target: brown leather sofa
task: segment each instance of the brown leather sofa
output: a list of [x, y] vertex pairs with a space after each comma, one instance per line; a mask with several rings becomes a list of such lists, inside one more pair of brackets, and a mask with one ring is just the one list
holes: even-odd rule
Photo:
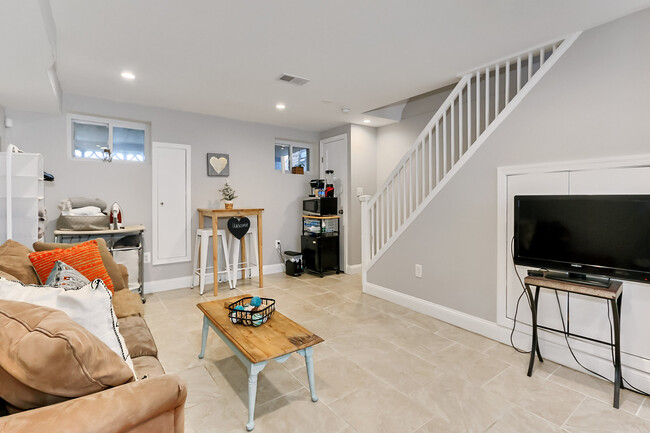
[[[180, 433], [184, 432], [184, 406], [187, 394], [186, 384], [178, 375], [166, 374], [157, 357], [157, 347], [144, 319], [144, 310], [138, 295], [127, 289], [124, 281], [128, 281], [126, 268], [114, 262], [105, 244], [100, 239], [99, 246], [102, 259], [115, 287], [113, 306], [119, 322], [119, 328], [131, 356], [139, 380], [54, 404], [19, 412], [10, 406], [0, 407], [0, 433], [64, 432], [69, 433], [120, 433], [125, 432]], [[13, 241], [8, 241], [0, 247], [0, 276], [34, 285], [35, 272], [32, 276], [28, 257], [29, 249]], [[35, 243], [34, 250], [46, 250], [58, 247], [66, 248], [72, 246], [67, 244], [49, 244]], [[5, 406], [1, 399], [0, 406]]]

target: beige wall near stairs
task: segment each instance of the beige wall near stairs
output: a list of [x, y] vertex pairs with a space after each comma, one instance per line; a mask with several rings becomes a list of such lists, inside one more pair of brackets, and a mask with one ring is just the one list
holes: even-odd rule
[[[612, 157], [650, 153], [650, 56], [640, 55], [650, 47], [650, 9], [584, 32], [569, 50], [449, 182], [406, 231], [368, 271], [368, 282], [490, 321], [496, 322], [497, 270], [497, 167], [505, 166]], [[423, 264], [423, 278], [414, 278], [415, 263]]]

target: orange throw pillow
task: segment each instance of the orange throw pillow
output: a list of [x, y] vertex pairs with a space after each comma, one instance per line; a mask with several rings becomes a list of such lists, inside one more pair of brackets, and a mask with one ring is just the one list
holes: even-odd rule
[[113, 293], [114, 287], [111, 279], [106, 269], [103, 264], [98, 246], [96, 240], [91, 240], [67, 249], [62, 249], [58, 248], [53, 250], [29, 253], [29, 258], [42, 284], [46, 281], [54, 266], [56, 261], [60, 260], [71, 266], [91, 281], [98, 278], [102, 280], [108, 289]]

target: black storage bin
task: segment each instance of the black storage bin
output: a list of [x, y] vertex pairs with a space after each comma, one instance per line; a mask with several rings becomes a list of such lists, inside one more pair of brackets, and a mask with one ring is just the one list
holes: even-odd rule
[[302, 263], [302, 254], [299, 252], [289, 251], [285, 251], [284, 253], [286, 260], [285, 264], [286, 274], [290, 276], [297, 276], [301, 275], [303, 270]]

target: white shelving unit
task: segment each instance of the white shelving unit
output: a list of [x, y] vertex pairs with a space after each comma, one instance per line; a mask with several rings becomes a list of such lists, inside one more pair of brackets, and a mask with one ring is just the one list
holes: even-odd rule
[[38, 240], [39, 208], [44, 196], [43, 167], [43, 159], [41, 154], [2, 152], [0, 156], [0, 240], [12, 239], [29, 247]]

